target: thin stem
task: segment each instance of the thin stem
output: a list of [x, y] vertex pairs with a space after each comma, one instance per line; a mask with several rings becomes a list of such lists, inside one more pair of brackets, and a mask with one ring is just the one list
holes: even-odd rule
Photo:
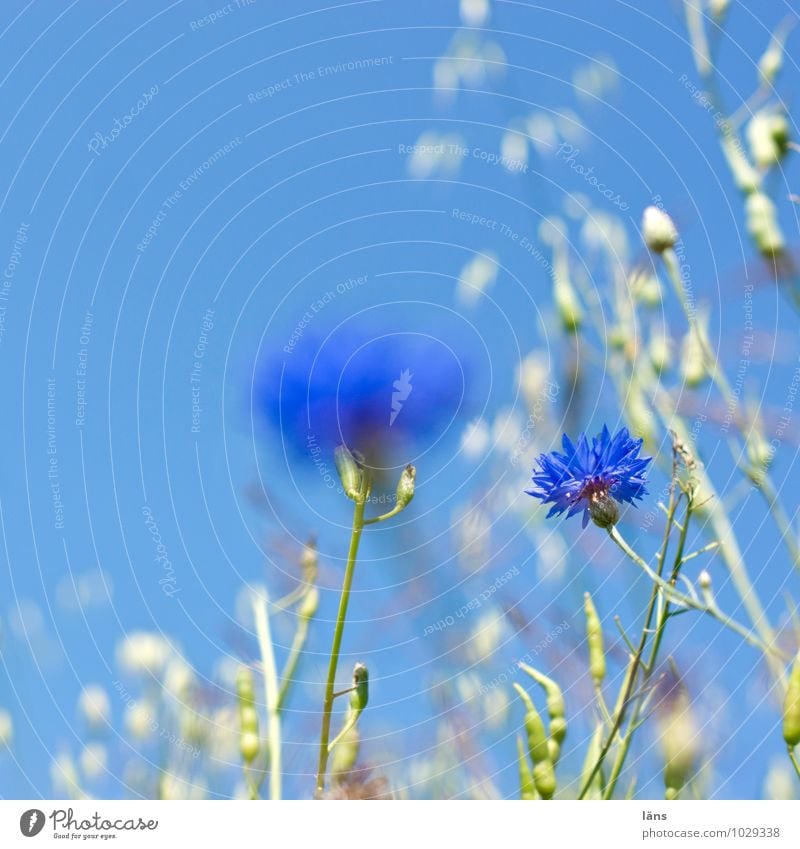
[[282, 780], [281, 769], [281, 722], [278, 703], [279, 697], [277, 674], [269, 622], [268, 599], [262, 596], [257, 596], [252, 599], [257, 634], [262, 660], [265, 689], [270, 759], [270, 799], [280, 801]]
[[309, 628], [309, 619], [305, 617], [299, 617], [298, 624], [289, 654], [281, 677], [281, 681], [277, 704], [278, 710], [281, 710], [284, 704], [291, 686], [299, 659], [306, 641]]
[[792, 747], [788, 747], [788, 755], [797, 774], [800, 779], [800, 764], [794, 751]]
[[324, 790], [329, 751], [329, 742], [332, 710], [333, 706], [335, 681], [350, 594], [359, 545], [364, 525], [364, 513], [370, 486], [370, 477], [367, 470], [363, 471], [361, 489], [355, 504], [350, 543], [331, 650], [324, 701], [316, 788], [317, 795], [321, 796]]
[[[638, 722], [644, 699], [637, 699], [628, 728], [622, 740], [607, 784], [604, 798], [608, 799], [612, 798], [616, 785], [627, 757]], [[648, 662], [644, 668], [642, 690], [646, 690], [651, 677], [655, 670], [658, 655], [669, 616], [669, 601], [666, 594], [657, 619], [656, 630]], [[691, 495], [689, 496], [669, 583], [673, 587], [681, 567], [692, 509]], [[661, 577], [666, 553], [666, 538], [659, 562], [659, 577]], [[680, 500], [680, 495], [678, 500], [671, 499], [671, 519]], [[673, 470], [673, 483], [675, 479]]]

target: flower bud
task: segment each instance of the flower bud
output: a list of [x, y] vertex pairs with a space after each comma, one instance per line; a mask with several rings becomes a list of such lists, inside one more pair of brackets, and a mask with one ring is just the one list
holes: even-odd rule
[[756, 191], [748, 196], [745, 203], [747, 229], [761, 254], [767, 258], [772, 258], [783, 253], [785, 246], [785, 241], [779, 225], [775, 206], [768, 196], [762, 192]]
[[772, 84], [783, 67], [784, 41], [785, 33], [778, 32], [772, 38], [766, 50], [758, 62], [758, 68], [762, 81], [767, 84]]
[[789, 747], [793, 748], [800, 743], [800, 653], [798, 653], [791, 671], [783, 709], [783, 737]]
[[584, 595], [584, 605], [589, 653], [589, 665], [590, 673], [595, 685], [599, 687], [606, 676], [606, 664], [603, 644], [602, 625], [590, 595], [587, 591]]
[[702, 590], [706, 591], [711, 590], [712, 586], [712, 579], [710, 573], [705, 569], [700, 572], [698, 579], [698, 583]]
[[668, 368], [671, 360], [670, 341], [666, 335], [662, 332], [657, 332], [652, 335], [648, 348], [649, 358], [655, 372], [659, 375], [663, 374]]
[[0, 751], [6, 748], [10, 748], [12, 744], [14, 735], [13, 730], [13, 721], [9, 712], [0, 708]]
[[410, 503], [414, 496], [416, 471], [415, 467], [409, 464], [403, 470], [399, 479], [396, 492], [396, 504], [398, 508], [403, 509]]
[[750, 121], [747, 128], [747, 136], [751, 154], [756, 164], [764, 168], [770, 167], [780, 162], [787, 152], [790, 139], [789, 126], [785, 116], [779, 112], [765, 109], [758, 112]]
[[708, 378], [708, 372], [705, 363], [705, 355], [702, 343], [696, 328], [692, 326], [682, 341], [681, 362], [681, 375], [687, 387], [695, 388], [701, 385]]
[[666, 250], [674, 247], [678, 239], [678, 232], [671, 218], [667, 213], [655, 206], [649, 206], [644, 210], [642, 222], [642, 231], [644, 240], [649, 249], [657, 253], [662, 253]]
[[357, 500], [360, 494], [362, 474], [357, 462], [352, 454], [345, 445], [340, 445], [334, 451], [334, 461], [345, 493], [347, 497], [353, 500]]
[[83, 689], [79, 699], [79, 708], [89, 727], [96, 731], [105, 729], [109, 726], [111, 714], [111, 708], [108, 696], [104, 688], [99, 685], [89, 685]]
[[709, 10], [712, 16], [717, 23], [721, 23], [729, 10], [730, 0], [709, 0]]
[[645, 306], [650, 308], [654, 308], [660, 305], [662, 298], [661, 285], [657, 276], [647, 269], [641, 269], [633, 272], [630, 277], [629, 284], [630, 288], [637, 300]]
[[298, 609], [298, 614], [301, 619], [308, 620], [312, 619], [316, 614], [319, 604], [319, 593], [316, 587], [311, 586], [305, 595]]
[[359, 713], [367, 706], [369, 694], [369, 679], [368, 670], [365, 664], [359, 662], [355, 664], [353, 671], [353, 689], [350, 699], [350, 703], [353, 710]]
[[619, 519], [619, 509], [615, 499], [606, 493], [598, 492], [592, 495], [589, 502], [589, 514], [594, 524], [601, 528], [606, 529], [616, 524]]

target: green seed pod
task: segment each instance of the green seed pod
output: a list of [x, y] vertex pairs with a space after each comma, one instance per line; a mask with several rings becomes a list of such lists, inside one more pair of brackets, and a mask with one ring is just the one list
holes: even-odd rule
[[775, 205], [764, 192], [756, 191], [749, 195], [745, 203], [747, 229], [761, 254], [767, 258], [772, 258], [783, 253], [785, 249], [785, 240], [779, 225]]
[[603, 644], [603, 639], [601, 623], [590, 595], [587, 591], [584, 595], [584, 608], [586, 621], [587, 639], [589, 650], [589, 665], [590, 673], [596, 687], [600, 687], [606, 675], [606, 663]]
[[682, 343], [681, 364], [681, 375], [687, 387], [695, 388], [701, 385], [708, 378], [708, 372], [705, 363], [705, 356], [702, 343], [698, 335], [698, 331], [693, 327], [687, 333]]
[[548, 747], [551, 761], [556, 764], [560, 756], [561, 746], [567, 732], [567, 724], [565, 718], [565, 708], [563, 694], [560, 687], [551, 679], [524, 662], [520, 662], [519, 667], [535, 681], [541, 685], [545, 692], [547, 700], [546, 706], [549, 720], [549, 732]]
[[317, 576], [319, 563], [315, 538], [312, 537], [303, 547], [300, 555], [299, 562], [305, 581], [310, 584], [314, 583]]
[[236, 680], [237, 695], [241, 705], [252, 705], [254, 702], [254, 682], [252, 670], [248, 667], [242, 666], [238, 669]]
[[652, 335], [648, 348], [648, 355], [653, 368], [658, 375], [662, 375], [669, 367], [671, 359], [670, 341], [666, 335], [662, 332], [657, 332]]
[[258, 714], [255, 708], [250, 705], [240, 705], [240, 725], [243, 732], [257, 732], [259, 723], [258, 718]]
[[533, 779], [533, 776], [521, 736], [517, 735], [517, 744], [520, 782], [520, 798], [523, 800], [533, 800], [537, 797]]
[[[524, 662], [520, 662], [518, 666], [544, 689], [546, 696], [546, 705], [548, 716], [550, 720], [550, 736], [560, 744], [566, 735], [566, 725], [564, 721], [565, 707], [562, 690], [555, 681], [541, 673]], [[555, 730], [554, 721], [559, 721]]]
[[353, 685], [355, 689], [351, 692], [350, 703], [353, 710], [359, 713], [367, 706], [369, 693], [369, 677], [367, 667], [362, 663], [356, 663], [353, 672]]
[[552, 798], [555, 793], [557, 785], [553, 763], [549, 757], [545, 760], [540, 762], [534, 766], [533, 771], [534, 786], [542, 799], [548, 800]]
[[298, 609], [298, 614], [301, 619], [308, 620], [312, 619], [316, 614], [319, 604], [319, 593], [316, 587], [312, 586], [305, 595]]
[[354, 725], [346, 731], [339, 742], [333, 750], [331, 760], [331, 772], [334, 777], [339, 778], [351, 772], [355, 765], [358, 757], [360, 746], [360, 734]]
[[578, 296], [571, 281], [566, 247], [563, 242], [561, 235], [554, 246], [553, 273], [553, 291], [554, 301], [564, 328], [568, 333], [577, 333], [583, 322], [582, 312]]
[[409, 464], [404, 469], [399, 479], [396, 492], [396, 503], [398, 508], [403, 509], [410, 503], [414, 496], [416, 471], [415, 467]]
[[240, 740], [240, 751], [243, 759], [248, 765], [254, 761], [258, 754], [260, 745], [258, 734], [251, 731], [242, 733]]
[[345, 445], [340, 445], [334, 451], [334, 460], [345, 494], [354, 501], [358, 499], [360, 492], [362, 476], [359, 466], [352, 454]]
[[664, 756], [665, 799], [674, 799], [678, 797], [682, 789], [694, 772], [697, 753], [698, 731], [691, 710], [689, 700], [685, 693], [681, 693], [670, 707], [661, 722], [661, 745]]
[[783, 733], [784, 739], [789, 747], [793, 748], [800, 743], [800, 651], [796, 658], [791, 671], [786, 695], [783, 708]]
[[543, 799], [551, 799], [556, 789], [555, 773], [548, 743], [548, 739], [543, 722], [529, 696], [520, 685], [514, 683], [515, 688], [525, 704], [526, 712], [524, 720], [530, 757], [533, 763], [533, 776], [535, 788]]

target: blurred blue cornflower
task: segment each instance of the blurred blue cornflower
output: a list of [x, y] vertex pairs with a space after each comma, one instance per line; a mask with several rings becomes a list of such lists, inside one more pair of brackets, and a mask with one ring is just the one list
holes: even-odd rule
[[645, 471], [652, 458], [639, 458], [642, 440], [631, 437], [627, 428], [623, 427], [612, 437], [605, 425], [602, 432], [589, 443], [585, 434], [581, 434], [576, 446], [565, 433], [562, 439], [563, 453], [555, 451], [540, 456], [533, 470], [533, 489], [525, 491], [530, 495], [552, 505], [547, 518], [568, 511], [568, 518], [583, 510], [583, 527], [587, 525], [590, 517], [599, 527], [608, 528], [616, 523], [619, 517], [617, 502], [633, 502], [647, 493]]
[[369, 463], [388, 461], [401, 448], [407, 451], [410, 443], [419, 446], [423, 438], [429, 445], [443, 435], [463, 405], [466, 382], [464, 355], [430, 335], [413, 332], [384, 332], [352, 326], [338, 329], [324, 340], [307, 334], [283, 350], [283, 355], [268, 357], [258, 364], [252, 402], [268, 423], [280, 429], [282, 436], [294, 449], [304, 453], [326, 452], [341, 444], [364, 455]]

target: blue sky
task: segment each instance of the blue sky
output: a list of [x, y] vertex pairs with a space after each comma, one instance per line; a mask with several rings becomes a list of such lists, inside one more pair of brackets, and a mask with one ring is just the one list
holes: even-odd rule
[[[326, 299], [310, 328], [319, 335], [356, 317], [370, 327], [414, 329], [459, 347], [472, 364], [463, 413], [434, 446], [413, 446], [420, 487], [412, 520], [377, 532], [359, 574], [345, 661], [366, 656], [375, 682], [365, 728], [370, 762], [407, 761], [430, 750], [442, 720], [462, 721], [434, 684], [454, 678], [470, 664], [457, 649], [470, 632], [467, 620], [435, 643], [421, 634], [515, 566], [520, 574], [497, 594], [529, 623], [478, 675], [490, 680], [563, 620], [572, 623], [561, 657], [578, 650], [582, 591], [597, 590], [607, 609], [635, 622], [647, 588], [611, 571], [615, 557], [575, 527], [563, 529], [571, 552], [566, 581], [553, 584], [535, 577], [536, 549], [519, 516], [497, 519], [491, 563], [478, 575], [458, 570], [449, 533], [453, 514], [495, 482], [491, 464], [470, 462], [457, 453], [467, 415], [521, 407], [516, 374], [520, 358], [536, 347], [545, 351], [553, 373], [562, 382], [566, 350], [555, 326], [550, 277], [535, 252], [543, 217], [564, 212], [576, 195], [623, 220], [636, 257], [641, 210], [659, 197], [682, 230], [696, 298], [713, 306], [712, 337], [735, 372], [746, 284], [752, 283], [756, 350], [745, 388], [772, 416], [783, 407], [797, 362], [796, 313], [764, 275], [743, 232], [742, 206], [716, 143], [714, 117], [692, 96], [697, 80], [678, 3], [497, 2], [480, 38], [501, 48], [506, 67], [444, 95], [433, 88], [433, 70], [460, 27], [457, 2], [237, 2], [6, 3], [0, 13], [0, 210], [0, 255], [7, 281], [0, 348], [3, 413], [0, 703], [14, 716], [16, 747], [0, 758], [0, 794], [6, 797], [48, 796], [52, 756], [78, 749], [82, 731], [74, 706], [82, 685], [93, 680], [113, 690], [116, 641], [134, 629], [158, 630], [173, 637], [204, 676], [242, 644], [234, 609], [243, 584], [265, 581], [286, 588], [287, 556], [310, 532], [319, 535], [325, 592], [289, 734], [287, 784], [305, 796], [317, 719], [317, 693], [347, 538], [348, 504], [326, 488], [311, 459], [250, 412], [253, 367], [260, 357], [278, 357], [311, 304]], [[702, 654], [693, 682], [721, 666], [708, 702], [733, 691], [735, 704], [721, 713], [715, 776], [732, 776], [717, 792], [730, 798], [759, 796], [769, 757], [781, 752], [776, 710], [753, 695], [766, 685], [755, 651], [706, 622], [694, 624], [673, 647], [679, 664]], [[735, 109], [753, 92], [756, 62], [790, 4], [769, 0], [735, 5], [720, 55], [723, 95]], [[799, 587], [757, 496], [745, 493], [735, 510], [736, 526], [773, 619], [785, 617], [784, 593]], [[481, 728], [474, 770], [491, 774], [501, 796], [516, 793], [515, 706], [505, 729]], [[512, 172], [497, 161], [505, 131], [535, 113], [559, 124], [553, 144], [531, 145], [525, 171]], [[621, 421], [603, 362], [588, 365], [582, 428]], [[477, 252], [492, 252], [502, 270], [478, 309], [458, 300], [458, 273]], [[427, 131], [451, 150], [451, 164], [416, 173], [409, 150]], [[741, 497], [722, 438], [711, 427], [703, 434], [723, 493]], [[776, 477], [794, 514], [796, 430], [792, 425], [776, 459]], [[598, 96], [577, 93], [574, 76], [591, 69], [611, 80]], [[578, 770], [588, 726], [582, 716], [564, 762]], [[781, 199], [800, 182], [793, 160], [775, 179]], [[658, 796], [657, 765], [644, 755], [644, 794]], [[795, 91], [799, 72], [789, 52], [779, 91]], [[120, 796], [121, 754], [99, 792]], [[792, 247], [797, 244], [795, 210], [783, 202], [780, 213]], [[149, 516], [171, 563], [156, 562]], [[679, 329], [681, 316], [670, 308], [665, 321]], [[711, 402], [700, 392], [690, 403], [701, 410]], [[586, 274], [604, 274], [587, 254]], [[599, 558], [596, 572], [585, 567], [590, 552]], [[91, 603], [74, 604], [78, 586]]]

